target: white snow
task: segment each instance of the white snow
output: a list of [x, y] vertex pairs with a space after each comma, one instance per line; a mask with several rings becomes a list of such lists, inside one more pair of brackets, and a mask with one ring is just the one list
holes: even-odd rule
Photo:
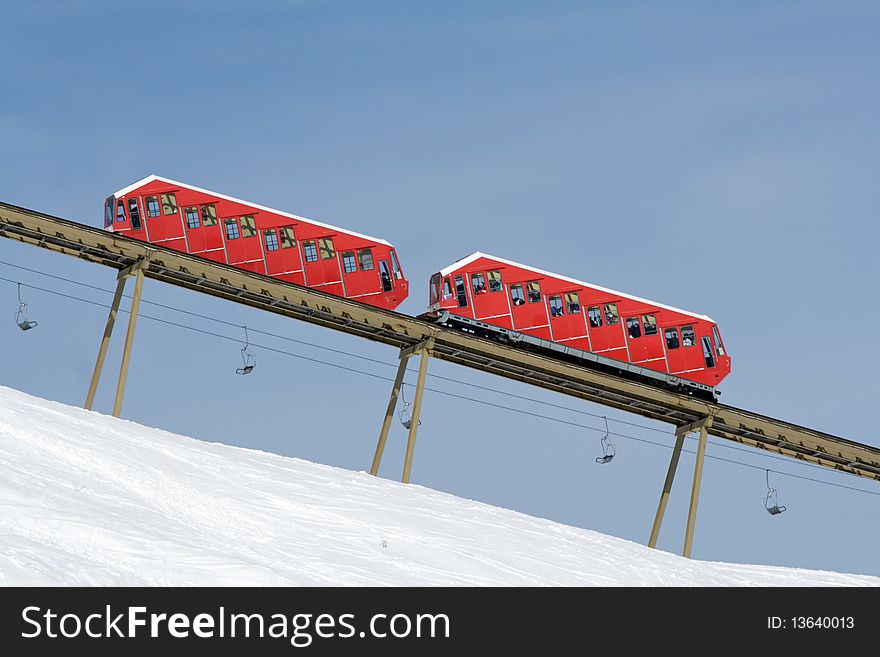
[[0, 585], [420, 585], [737, 586], [880, 585], [880, 578], [798, 569], [691, 561], [635, 543], [433, 491], [297, 459], [191, 439], [38, 398], [0, 386]]

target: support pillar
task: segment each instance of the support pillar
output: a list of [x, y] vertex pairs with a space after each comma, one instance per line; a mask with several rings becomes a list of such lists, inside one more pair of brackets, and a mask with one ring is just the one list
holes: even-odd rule
[[386, 411], [385, 418], [383, 423], [370, 470], [370, 474], [376, 476], [378, 473], [388, 434], [393, 420], [397, 402], [405, 375], [407, 365], [411, 355], [402, 353], [400, 357], [399, 366]]
[[693, 538], [701, 483], [703, 464], [705, 455], [707, 439], [707, 430], [705, 425], [700, 428], [700, 433], [694, 473], [693, 483], [683, 551], [683, 556], [687, 558], [691, 557]]
[[127, 277], [120, 275], [118, 280], [116, 289], [105, 327], [104, 333], [90, 383], [84, 407], [87, 410], [92, 410], [96, 393], [115, 323], [116, 318], [123, 293]]
[[120, 417], [124, 393], [130, 361], [132, 347], [144, 278], [143, 268], [138, 268], [136, 276], [136, 281], [124, 347], [113, 411], [113, 417]]
[[676, 429], [676, 441], [673, 451], [648, 543], [648, 547], [655, 549], [664, 516], [685, 439], [688, 434], [696, 431], [700, 431], [700, 436], [695, 467], [694, 480], [685, 540], [684, 557], [690, 557], [702, 472], [707, 436], [707, 429], [712, 425], [712, 417], [706, 417]]
[[413, 405], [413, 409], [406, 450], [402, 480], [403, 483], [409, 483], [411, 474], [414, 451], [419, 424], [419, 419], [424, 389], [424, 385], [429, 357], [427, 349], [423, 349], [421, 353], [418, 376]]

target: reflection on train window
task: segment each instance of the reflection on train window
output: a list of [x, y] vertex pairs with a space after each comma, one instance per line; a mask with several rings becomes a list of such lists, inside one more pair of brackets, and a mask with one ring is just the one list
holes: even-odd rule
[[120, 199], [117, 203], [116, 214], [116, 221], [120, 223], [126, 221], [125, 215], [125, 211], [124, 202]]
[[332, 238], [320, 238], [318, 241], [321, 257], [324, 260], [331, 259], [335, 257], [335, 251]]
[[703, 336], [701, 340], [704, 356], [706, 368], [713, 368], [715, 365], [714, 357], [712, 353], [712, 348], [710, 340], [708, 336]]
[[200, 223], [199, 218], [197, 207], [193, 206], [185, 208], [185, 216], [188, 228], [191, 229], [196, 229], [200, 227]]
[[131, 223], [132, 229], [137, 230], [141, 230], [141, 221], [140, 221], [138, 204], [136, 199], [133, 198], [128, 200], [129, 212]]
[[675, 328], [668, 328], [664, 331], [667, 349], [671, 350], [679, 348], [680, 344], [678, 330]]
[[152, 218], [160, 216], [160, 210], [158, 198], [157, 196], [152, 195], [145, 197], [145, 202], [148, 214], [148, 217]]
[[604, 314], [605, 320], [607, 325], [614, 325], [619, 324], [620, 319], [619, 318], [618, 308], [616, 303], [610, 303], [604, 305]]
[[163, 212], [164, 215], [172, 215], [177, 213], [178, 209], [175, 193], [164, 193], [160, 195]]
[[541, 301], [541, 293], [540, 282], [535, 281], [527, 283], [527, 287], [528, 299], [529, 303], [536, 303]]
[[240, 232], [238, 223], [236, 218], [233, 218], [225, 220], [226, 236], [228, 240], [234, 240], [240, 238]]
[[627, 330], [630, 338], [637, 338], [641, 337], [641, 330], [638, 317], [629, 317], [626, 321]]
[[460, 307], [467, 307], [467, 293], [463, 276], [459, 275], [454, 277], [455, 287], [458, 305]]
[[242, 236], [246, 238], [256, 236], [257, 232], [256, 230], [254, 217], [251, 215], [245, 215], [240, 218]]
[[511, 300], [514, 306], [524, 305], [525, 299], [523, 291], [523, 288], [521, 284], [515, 284], [510, 286], [510, 294]]
[[359, 264], [361, 271], [369, 271], [374, 269], [374, 263], [371, 249], [360, 249], [358, 253]]
[[313, 240], [308, 240], [303, 243], [303, 249], [305, 257], [306, 262], [314, 262], [318, 260], [318, 257], [316, 245]]
[[560, 295], [549, 296], [549, 305], [551, 316], [555, 317], [564, 315], [564, 309], [562, 299]]
[[642, 322], [644, 330], [644, 334], [647, 336], [656, 335], [658, 332], [655, 315], [653, 314], [647, 314], [642, 316]]
[[488, 288], [490, 292], [496, 292], [502, 290], [502, 277], [500, 271], [488, 271]]
[[576, 314], [580, 313], [581, 309], [579, 301], [578, 293], [574, 292], [565, 294], [565, 301], [567, 309], [569, 314]]
[[275, 229], [270, 229], [265, 231], [264, 232], [265, 246], [267, 251], [274, 251], [279, 249], [279, 245], [278, 236]]
[[401, 269], [396, 253], [393, 248], [390, 252], [390, 256], [394, 277], [396, 280], [400, 280], [403, 278]]
[[602, 326], [602, 319], [601, 312], [599, 306], [590, 306], [588, 310], [589, 323], [591, 328], [597, 328]]
[[214, 204], [208, 204], [200, 206], [201, 211], [202, 225], [207, 227], [217, 225], [217, 216]]
[[720, 337], [717, 326], [713, 325], [712, 329], [716, 350], [719, 356], [724, 356], [725, 352]]
[[681, 326], [681, 334], [682, 346], [687, 347], [696, 345], [694, 328], [691, 324], [687, 326]]
[[448, 299], [452, 297], [452, 290], [450, 280], [447, 276], [444, 280], [443, 298]]
[[471, 275], [471, 280], [474, 293], [485, 293], [486, 291], [485, 276], [481, 273], [476, 273]]
[[281, 248], [284, 249], [292, 248], [296, 246], [296, 242], [295, 238], [294, 229], [291, 227], [280, 227], [281, 243]]
[[341, 255], [343, 266], [344, 272], [347, 274], [355, 273], [357, 270], [356, 260], [354, 252], [343, 252]]

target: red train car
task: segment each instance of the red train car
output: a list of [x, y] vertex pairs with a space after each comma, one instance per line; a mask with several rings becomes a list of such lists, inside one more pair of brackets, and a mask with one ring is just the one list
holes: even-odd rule
[[715, 393], [714, 388], [730, 372], [731, 362], [716, 324], [712, 318], [478, 252], [434, 274], [430, 281], [430, 313], [441, 323], [507, 341], [514, 341], [603, 367], [608, 367], [660, 382], [671, 387]]
[[386, 241], [165, 178], [151, 175], [120, 190], [105, 200], [105, 229], [149, 242], [380, 307], [393, 310], [408, 297], [408, 282], [404, 276], [394, 247]]

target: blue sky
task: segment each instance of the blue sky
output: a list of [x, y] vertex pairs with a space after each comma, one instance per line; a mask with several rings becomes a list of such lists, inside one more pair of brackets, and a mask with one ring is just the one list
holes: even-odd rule
[[[722, 401], [879, 446], [874, 416], [880, 366], [873, 329], [878, 323], [877, 130], [880, 7], [873, 3], [774, 2], [713, 6], [702, 3], [327, 2], [31, 3], [4, 6], [0, 23], [0, 199], [99, 226], [104, 196], [152, 172], [385, 238], [397, 245], [413, 293], [400, 310], [415, 315], [425, 308], [429, 274], [477, 249], [710, 315], [718, 322], [733, 357], [733, 373], [722, 385]], [[601, 433], [428, 392], [413, 473], [414, 483], [645, 543], [673, 442], [670, 428], [432, 361], [428, 372], [532, 398], [530, 402], [434, 379], [431, 387], [599, 428], [602, 419], [536, 404], [543, 401], [650, 427], [611, 423], [614, 431], [661, 443], [657, 446], [618, 436], [618, 458], [606, 467], [594, 464]], [[124, 415], [132, 420], [195, 436], [361, 470], [369, 467], [390, 383], [261, 349], [253, 377], [235, 377], [239, 345], [145, 319], [139, 323]], [[712, 443], [707, 454], [753, 466], [708, 459], [693, 556], [703, 559], [763, 563], [880, 574], [876, 557], [878, 484]], [[100, 308], [25, 287], [38, 329], [23, 335], [14, 325], [15, 285], [0, 280], [0, 303], [10, 310], [0, 329], [6, 351], [0, 383], [45, 397], [81, 405], [107, 312]], [[145, 299], [383, 361], [387, 366], [260, 335], [265, 345], [392, 378], [396, 355], [387, 348], [147, 282]], [[2, 239], [0, 260], [112, 290], [113, 272]], [[684, 455], [659, 546], [680, 552], [694, 457]], [[108, 304], [111, 295], [0, 264], [0, 276]], [[764, 467], [873, 492], [868, 495], [771, 472], [788, 513], [772, 518], [763, 510]], [[146, 305], [144, 313], [238, 338], [234, 328]], [[399, 425], [392, 432], [381, 475], [399, 479], [405, 434]], [[96, 407], [109, 413], [122, 340], [114, 342]]]

